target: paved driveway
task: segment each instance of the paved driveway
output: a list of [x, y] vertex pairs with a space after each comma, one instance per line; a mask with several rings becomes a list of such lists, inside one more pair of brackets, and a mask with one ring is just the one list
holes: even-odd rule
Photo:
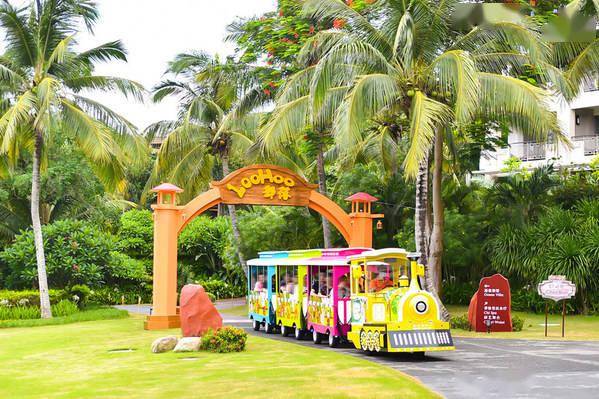
[[[565, 398], [570, 399], [599, 398], [599, 342], [540, 341], [482, 338], [455, 338], [456, 351], [431, 354], [422, 359], [417, 359], [410, 355], [380, 354], [368, 356], [348, 346], [332, 349], [323, 344], [316, 346], [324, 350], [335, 350], [383, 364], [415, 377], [432, 389], [449, 398]], [[260, 332], [256, 334], [274, 339], [282, 339], [304, 345], [315, 346], [309, 341], [298, 342], [290, 338], [284, 338], [277, 335], [268, 335]]]
[[[323, 344], [316, 346], [324, 350], [333, 350], [353, 356], [363, 357], [388, 366], [420, 379], [425, 385], [447, 397], [459, 399], [466, 398], [559, 398], [574, 399], [599, 398], [599, 342], [548, 341], [519, 340], [484, 338], [454, 338], [457, 351], [429, 354], [423, 359], [416, 359], [408, 355], [378, 354], [374, 356], [367, 356], [348, 345], [334, 350]], [[276, 334], [267, 335], [262, 331], [254, 333], [247, 318], [226, 315], [226, 307], [237, 306], [237, 303], [216, 304], [222, 310], [225, 323], [245, 328], [250, 333], [269, 338], [314, 347], [311, 341], [297, 341], [289, 337], [282, 337]], [[134, 313], [147, 313], [150, 307], [132, 305], [122, 307]]]

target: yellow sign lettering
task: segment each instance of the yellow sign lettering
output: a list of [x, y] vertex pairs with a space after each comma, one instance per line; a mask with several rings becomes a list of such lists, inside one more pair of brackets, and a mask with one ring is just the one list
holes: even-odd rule
[[244, 194], [245, 196], [246, 189], [242, 187], [236, 187], [231, 184], [227, 184], [227, 189], [233, 191], [237, 194], [239, 198], [243, 198]]

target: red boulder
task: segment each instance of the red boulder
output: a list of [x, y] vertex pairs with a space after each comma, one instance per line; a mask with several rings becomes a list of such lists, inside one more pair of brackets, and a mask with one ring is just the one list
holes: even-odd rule
[[201, 285], [188, 284], [184, 286], [181, 291], [180, 298], [180, 316], [182, 335], [185, 337], [194, 337], [201, 336], [210, 329], [217, 330], [221, 328], [223, 324], [221, 316]]

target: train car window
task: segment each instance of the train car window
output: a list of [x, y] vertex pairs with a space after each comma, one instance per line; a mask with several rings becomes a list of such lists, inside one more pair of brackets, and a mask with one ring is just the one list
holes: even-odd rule
[[271, 278], [271, 293], [276, 293], [277, 289], [276, 282], [276, 273], [274, 273]]
[[350, 296], [349, 283], [349, 273], [347, 273], [341, 276], [340, 276], [338, 280], [337, 285], [338, 298], [343, 299], [343, 298], [347, 298]]
[[261, 291], [266, 289], [266, 277], [265, 268], [261, 266], [258, 266], [253, 268], [252, 272], [253, 288], [254, 291]]

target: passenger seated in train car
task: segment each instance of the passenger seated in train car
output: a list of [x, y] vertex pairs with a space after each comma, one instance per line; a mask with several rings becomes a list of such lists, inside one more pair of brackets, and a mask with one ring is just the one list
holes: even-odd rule
[[293, 294], [294, 293], [296, 284], [293, 282], [293, 278], [288, 274], [286, 274], [286, 283], [285, 292], [291, 294]]
[[325, 280], [324, 284], [321, 285], [319, 292], [320, 295], [325, 296], [330, 296], [332, 292], [333, 287], [332, 280], [333, 282], [332, 274], [328, 273], [330, 274], [326, 274]]
[[377, 273], [376, 271], [371, 274], [371, 278], [369, 286], [369, 292], [378, 292], [386, 288], [393, 286], [393, 282], [387, 270], [381, 270], [379, 269]]
[[315, 295], [320, 293], [320, 289], [325, 283], [326, 285], [326, 272], [324, 271], [320, 271], [313, 279], [311, 287], [311, 294]]
[[289, 284], [288, 287], [288, 292], [292, 295], [296, 295], [298, 290], [298, 278], [296, 274], [294, 274], [291, 279], [291, 289], [289, 289]]
[[339, 278], [338, 283], [338, 298], [341, 299], [347, 298], [350, 296], [349, 279], [349, 273], [344, 275], [343, 275]]
[[259, 273], [257, 276], [257, 279], [254, 286], [254, 291], [261, 291], [265, 289], [266, 289], [265, 279], [265, 275], [263, 273]]

